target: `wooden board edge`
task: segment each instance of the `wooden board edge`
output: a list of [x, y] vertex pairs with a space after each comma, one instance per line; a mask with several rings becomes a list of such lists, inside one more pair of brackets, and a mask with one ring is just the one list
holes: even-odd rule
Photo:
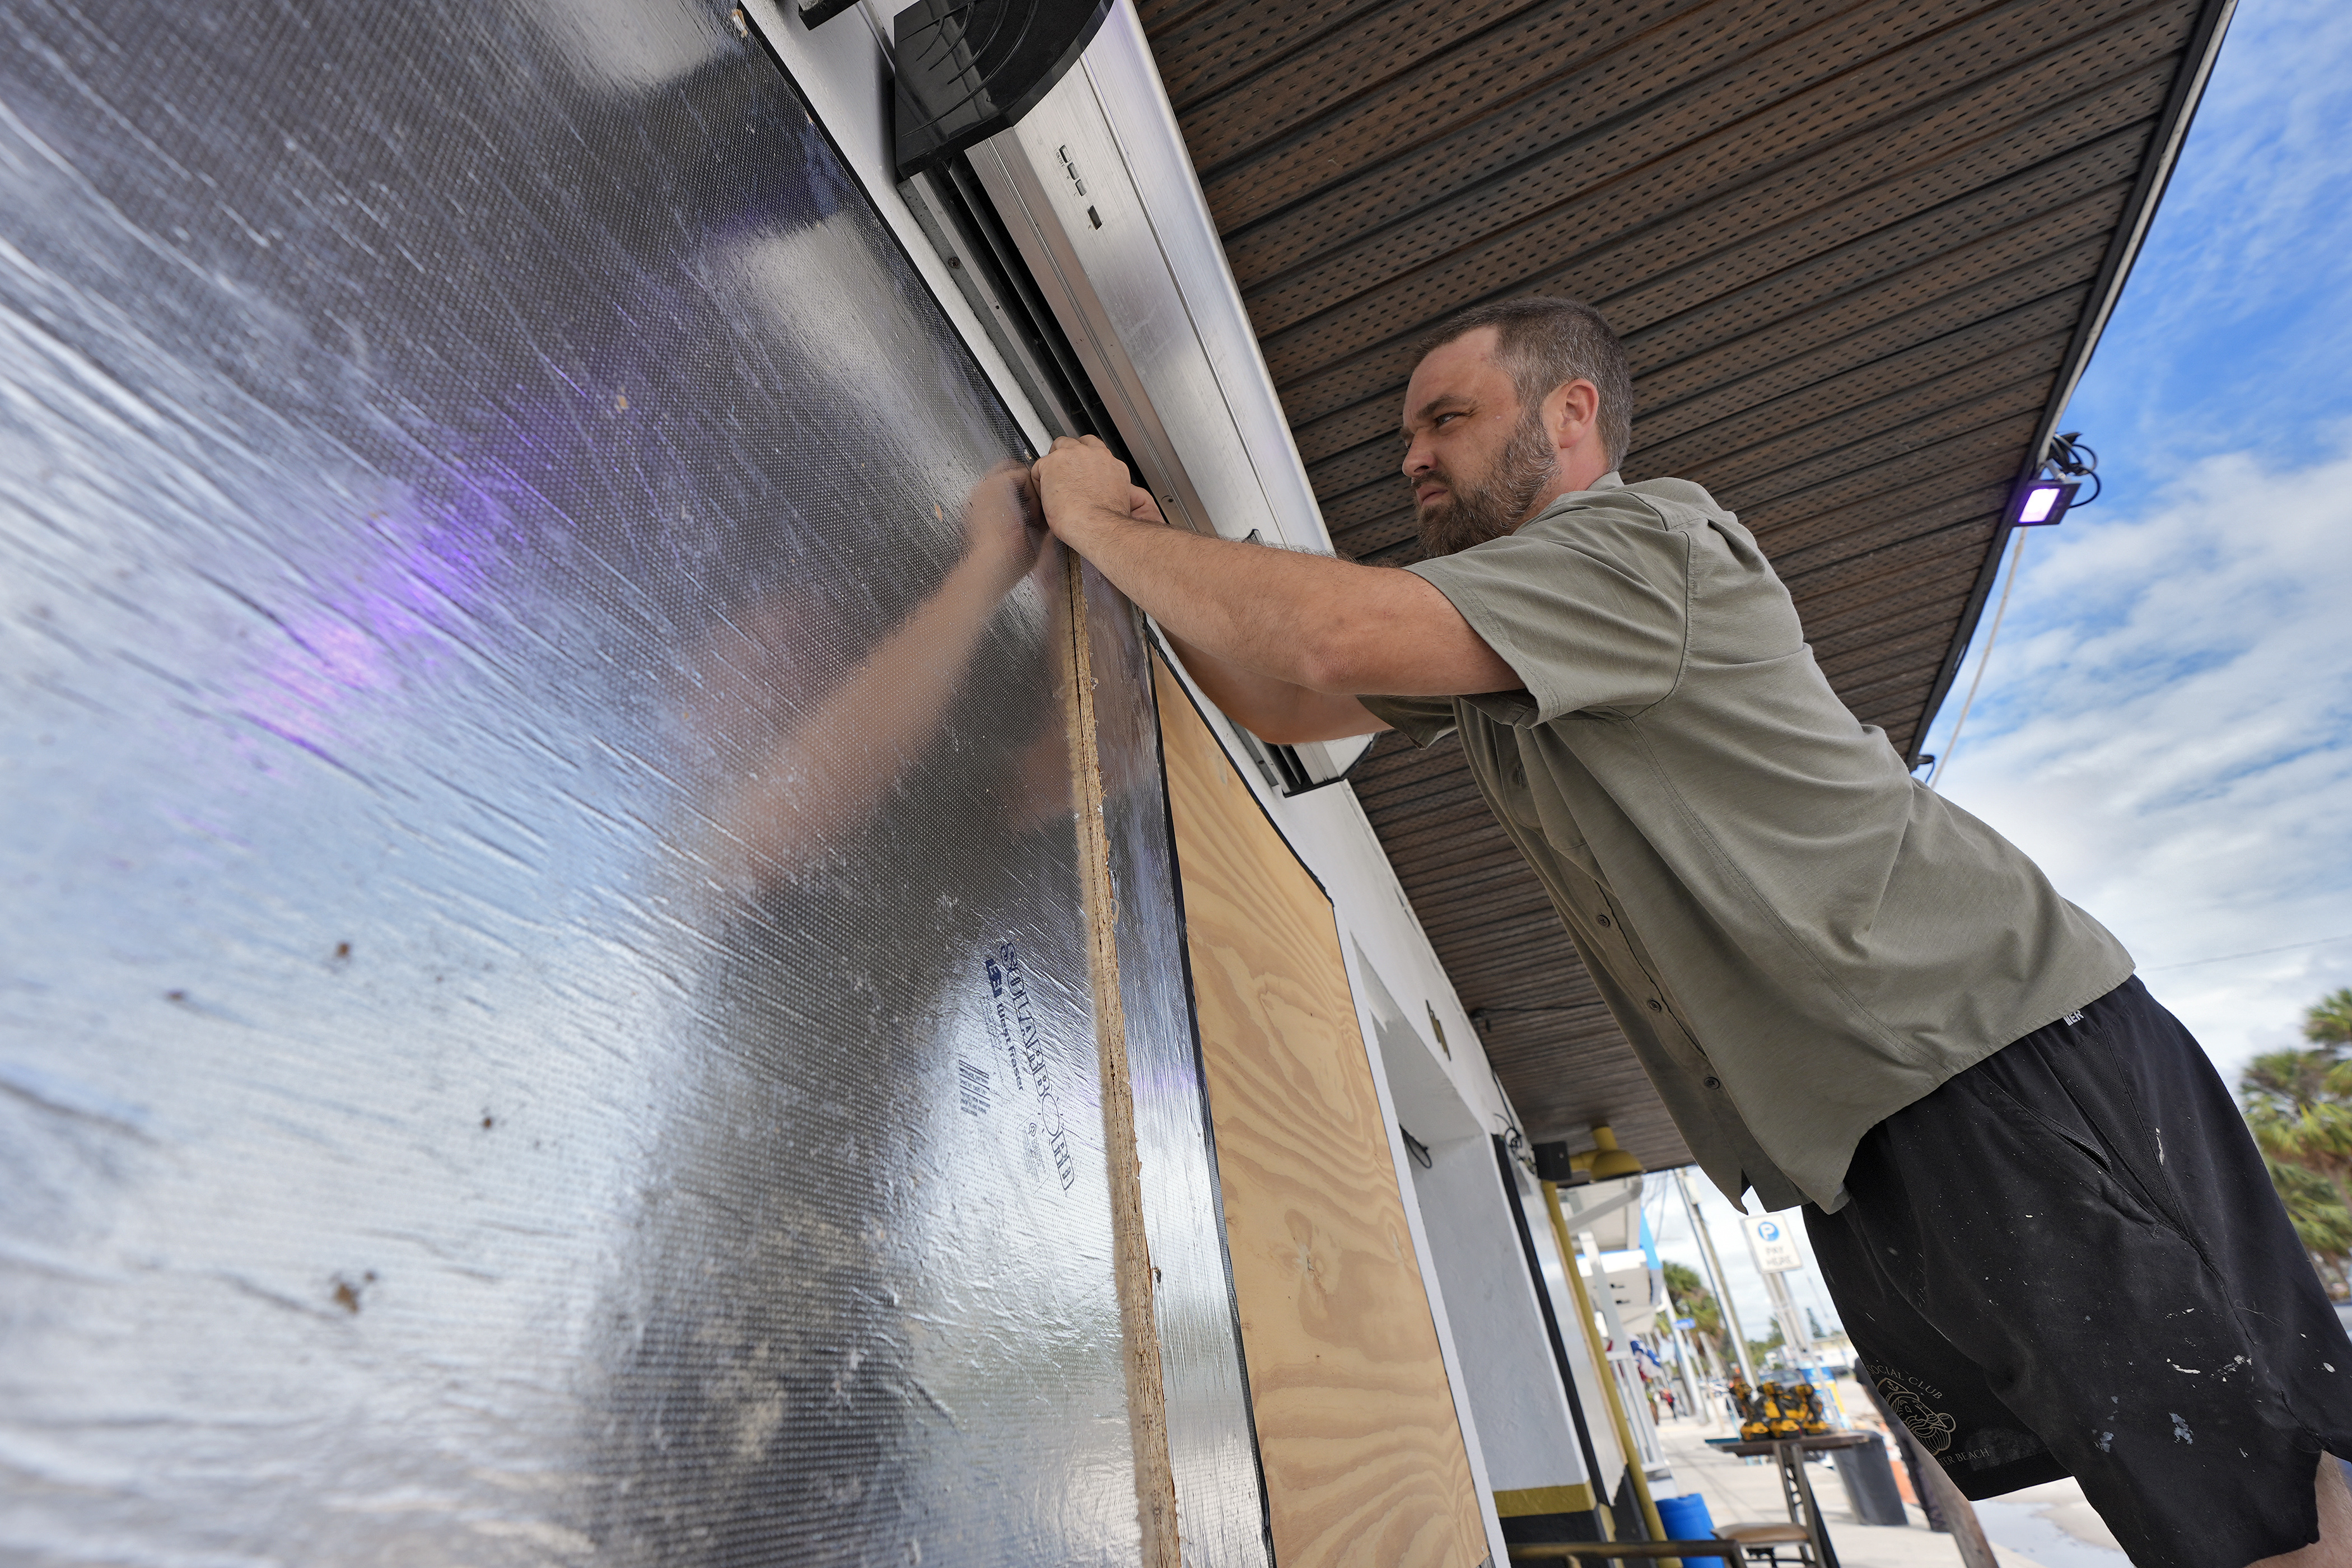
[[1115, 1276], [1122, 1330], [1122, 1360], [1133, 1444], [1142, 1568], [1181, 1568], [1181, 1553], [1154, 1290], [1155, 1277], [1144, 1220], [1141, 1173], [1118, 956], [1116, 887], [1111, 870], [1083, 568], [1076, 555], [1058, 544], [1064, 557], [1071, 647], [1064, 696], [1069, 742], [1098, 1062], [1105, 1156], [1112, 1218]]

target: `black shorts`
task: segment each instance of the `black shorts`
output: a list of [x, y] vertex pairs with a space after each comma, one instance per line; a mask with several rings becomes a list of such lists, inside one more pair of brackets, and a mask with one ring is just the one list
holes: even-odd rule
[[2189, 1032], [2133, 978], [2075, 1016], [2024, 1037], [1874, 1128], [1860, 1143], [1846, 1180], [1851, 1201], [1835, 1215], [1807, 1208], [1808, 1229], [1859, 1365], [1967, 1495], [1979, 1499], [2073, 1474], [2138, 1568], [2234, 1568], [2316, 1540], [2314, 1478], [2322, 1449], [2352, 1459], [2352, 1351], [2227, 1089]]

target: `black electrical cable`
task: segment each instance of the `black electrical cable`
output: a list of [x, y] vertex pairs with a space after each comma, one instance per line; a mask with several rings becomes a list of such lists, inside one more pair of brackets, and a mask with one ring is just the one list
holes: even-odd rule
[[2053, 435], [2043, 467], [2055, 469], [2070, 478], [2090, 479], [2092, 486], [2091, 494], [2069, 501], [2069, 510], [2095, 502], [2103, 491], [2103, 481], [2097, 474], [2099, 457], [2095, 450], [2081, 441], [2079, 432]]

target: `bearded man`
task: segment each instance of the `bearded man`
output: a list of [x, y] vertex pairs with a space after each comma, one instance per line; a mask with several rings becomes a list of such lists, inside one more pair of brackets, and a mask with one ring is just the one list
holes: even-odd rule
[[2000, 835], [1916, 782], [1880, 730], [1858, 722], [1816, 667], [1789, 595], [1749, 532], [1693, 482], [1620, 479], [1633, 399], [1623, 351], [1596, 311], [1566, 300], [1520, 300], [1468, 310], [1425, 342], [1404, 398], [1402, 465], [1430, 558], [1399, 571], [1171, 530], [1099, 442], [1063, 440], [1035, 468], [1049, 528], [1157, 618], [1202, 689], [1229, 715], [1268, 742], [1338, 739], [1395, 727], [1421, 746], [1457, 733], [1486, 804], [1541, 878], [1598, 986], [1703, 1169], [1737, 1203], [1752, 1187], [1769, 1210], [1804, 1205], [1816, 1253], [1864, 1369], [1971, 1498], [2074, 1475], [2139, 1568], [2352, 1565], [2352, 1497], [2330, 1452], [2352, 1457], [2352, 1351], [2232, 1103], [2199, 1046], [2134, 977], [2130, 955]]

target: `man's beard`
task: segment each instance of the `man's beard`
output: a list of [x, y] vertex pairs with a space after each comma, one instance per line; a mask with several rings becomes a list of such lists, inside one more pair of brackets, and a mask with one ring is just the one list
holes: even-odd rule
[[1555, 477], [1557, 458], [1538, 407], [1528, 411], [1487, 473], [1474, 482], [1464, 483], [1441, 468], [1409, 481], [1416, 487], [1433, 479], [1446, 486], [1446, 498], [1418, 509], [1417, 523], [1426, 555], [1442, 557], [1510, 533], [1527, 518], [1542, 490]]

